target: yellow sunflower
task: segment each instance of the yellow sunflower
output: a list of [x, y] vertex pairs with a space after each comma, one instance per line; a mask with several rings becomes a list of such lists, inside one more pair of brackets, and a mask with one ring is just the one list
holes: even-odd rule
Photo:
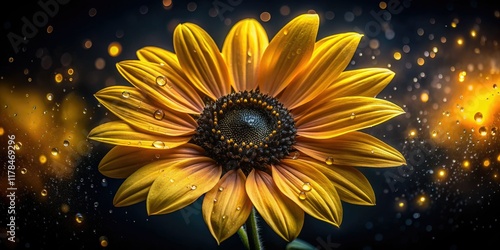
[[379, 124], [405, 112], [392, 102], [374, 98], [393, 78], [394, 72], [381, 68], [369, 68], [345, 71], [363, 35], [356, 33], [345, 33], [329, 36], [316, 41], [319, 19], [317, 14], [302, 14], [290, 21], [270, 41], [263, 27], [255, 19], [244, 19], [233, 26], [226, 38], [221, 50], [205, 30], [193, 23], [181, 23], [175, 28], [173, 39], [174, 53], [157, 47], [144, 47], [137, 52], [138, 60], [128, 60], [117, 63], [118, 72], [135, 87], [115, 86], [105, 88], [95, 94], [99, 102], [121, 119], [97, 126], [89, 134], [90, 139], [115, 145], [100, 162], [99, 169], [103, 175], [113, 178], [126, 178], [114, 197], [114, 206], [122, 207], [145, 201], [149, 215], [170, 213], [188, 206], [203, 195], [202, 213], [209, 230], [219, 244], [242, 228], [254, 208], [263, 219], [279, 236], [288, 241], [295, 239], [302, 229], [305, 214], [336, 226], [342, 224], [342, 201], [362, 205], [375, 205], [375, 196], [369, 181], [356, 167], [387, 167], [405, 164], [405, 158], [394, 148], [372, 136], [358, 131]]

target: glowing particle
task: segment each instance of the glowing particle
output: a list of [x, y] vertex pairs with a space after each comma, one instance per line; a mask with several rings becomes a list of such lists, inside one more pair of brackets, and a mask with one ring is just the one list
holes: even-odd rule
[[457, 38], [457, 44], [459, 45], [463, 45], [464, 42], [463, 39], [459, 38], [458, 40]]
[[73, 75], [74, 73], [74, 69], [70, 68], [67, 70], [68, 75]]
[[45, 164], [47, 161], [47, 157], [46, 156], [42, 154], [42, 155], [39, 156], [39, 161], [41, 164]]
[[417, 64], [420, 66], [424, 65], [425, 64], [425, 60], [422, 58], [418, 58], [417, 60]]
[[63, 75], [59, 73], [58, 72], [55, 76], [55, 78], [54, 78], [56, 83], [61, 83], [63, 80]]
[[52, 101], [54, 96], [52, 93], [48, 93], [47, 92], [46, 97], [48, 101]]
[[22, 168], [21, 170], [21, 174], [25, 174], [29, 171], [25, 168]]
[[0, 136], [2, 136], [5, 132], [4, 128], [2, 127], [0, 127]]
[[464, 160], [462, 164], [463, 167], [465, 168], [469, 168], [470, 166], [470, 162], [468, 160]]
[[122, 47], [120, 43], [116, 42], [113, 42], [108, 45], [108, 53], [111, 57], [115, 57], [121, 54], [122, 50]]
[[421, 92], [420, 99], [423, 103], [426, 103], [429, 99], [429, 94], [427, 92], [423, 92], [422, 94]]
[[65, 213], [69, 212], [70, 208], [68, 204], [63, 203], [60, 208], [61, 210], [61, 212]]
[[489, 159], [485, 159], [483, 162], [483, 166], [485, 167], [489, 167], [491, 163]]
[[438, 171], [438, 175], [440, 178], [444, 178], [446, 175], [446, 171], [444, 170], [440, 170]]
[[393, 56], [395, 60], [399, 60], [403, 57], [402, 56], [400, 52], [395, 52], [393, 55]]
[[268, 22], [271, 18], [271, 14], [268, 12], [262, 12], [260, 15], [260, 19], [264, 22]]
[[433, 136], [431, 137], [436, 137], [438, 135], [437, 131], [433, 130], [435, 131], [432, 131], [431, 135]]
[[410, 137], [412, 137], [416, 136], [417, 133], [416, 130], [412, 129], [412, 131], [411, 129], [409, 133]]

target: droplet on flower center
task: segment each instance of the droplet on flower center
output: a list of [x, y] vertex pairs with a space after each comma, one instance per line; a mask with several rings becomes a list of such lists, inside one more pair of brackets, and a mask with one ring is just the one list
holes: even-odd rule
[[193, 139], [194, 143], [204, 148], [209, 157], [217, 161], [227, 171], [234, 169], [242, 169], [246, 175], [253, 169], [268, 170], [269, 165], [276, 163], [293, 152], [292, 146], [295, 142], [296, 130], [294, 120], [288, 110], [276, 99], [262, 94], [256, 91], [234, 93], [224, 96], [213, 102], [207, 103], [203, 112], [197, 121], [198, 127]]

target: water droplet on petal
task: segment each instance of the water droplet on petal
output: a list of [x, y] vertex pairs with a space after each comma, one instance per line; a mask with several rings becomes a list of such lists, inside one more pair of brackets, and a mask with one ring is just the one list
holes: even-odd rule
[[351, 113], [350, 118], [352, 120], [356, 118], [356, 117], [355, 113]]
[[333, 157], [330, 156], [325, 159], [325, 163], [328, 165], [332, 165], [334, 161]]
[[222, 218], [224, 220], [228, 217], [225, 215], [223, 215]]
[[312, 190], [311, 184], [308, 182], [304, 183], [302, 186], [302, 190], [306, 192], [308, 192]]
[[172, 183], [174, 182], [174, 179], [172, 179], [168, 180]]
[[126, 91], [123, 91], [122, 93], [122, 97], [125, 98], [129, 98], [130, 97], [130, 93]]
[[241, 207], [239, 206], [235, 209], [238, 211], [242, 210], [241, 209]]
[[298, 151], [296, 151], [292, 153], [292, 159], [294, 159], [294, 160], [299, 158], [300, 154]]
[[154, 141], [152, 145], [156, 148], [165, 148], [165, 146], [164, 142], [160, 141]]
[[220, 192], [221, 192], [225, 189], [223, 187], [219, 187], [218, 190]]
[[68, 140], [64, 140], [63, 143], [63, 144], [65, 147], [69, 146], [69, 141]]
[[497, 84], [493, 84], [493, 88], [496, 89], [497, 89]]
[[307, 197], [306, 193], [303, 191], [302, 190], [299, 194], [298, 198], [301, 200], [305, 200]]
[[497, 127], [493, 127], [492, 129], [491, 127], [491, 135], [494, 136], [497, 134], [497, 129], [498, 131]]
[[153, 115], [156, 120], [162, 120], [164, 117], [164, 112], [161, 110], [156, 110]]
[[213, 200], [214, 203], [218, 201], [217, 200], [215, 197]]
[[288, 35], [288, 30], [284, 30], [283, 33], [285, 36]]
[[196, 190], [197, 186], [196, 185], [192, 185], [191, 188], [191, 190]]
[[163, 76], [158, 76], [156, 79], [156, 84], [161, 87], [165, 86], [167, 82], [167, 79]]

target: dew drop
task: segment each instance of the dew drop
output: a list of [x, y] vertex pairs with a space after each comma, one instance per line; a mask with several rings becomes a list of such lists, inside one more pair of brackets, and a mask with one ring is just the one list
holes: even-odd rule
[[195, 185], [193, 185], [189, 188], [191, 188], [191, 190], [196, 190], [197, 186]]
[[302, 190], [299, 194], [298, 198], [301, 200], [305, 200], [307, 197], [306, 193], [303, 191]]
[[123, 91], [122, 93], [122, 97], [125, 98], [129, 98], [130, 97], [130, 93], [126, 91]]
[[220, 192], [221, 192], [225, 189], [223, 187], [219, 187], [218, 190]]
[[312, 190], [311, 184], [308, 182], [304, 183], [302, 186], [302, 190], [306, 192], [308, 192]]
[[474, 116], [474, 120], [478, 123], [481, 123], [483, 120], [483, 114], [481, 112], [477, 112]]
[[21, 170], [21, 174], [23, 174], [23, 175], [27, 173], [28, 170], [26, 168], [22, 168]]
[[493, 84], [493, 88], [496, 89], [497, 89], [497, 84]]
[[158, 76], [156, 79], [156, 84], [161, 87], [165, 86], [167, 83], [167, 79], [163, 76]]
[[168, 180], [172, 183], [174, 182], [174, 179], [172, 179]]
[[333, 157], [330, 156], [326, 158], [325, 163], [328, 165], [332, 165], [334, 161]]
[[300, 154], [298, 151], [296, 151], [292, 153], [292, 159], [296, 160], [297, 159], [299, 158]]
[[42, 189], [41, 191], [41, 195], [44, 197], [47, 196], [48, 193], [46, 189]]
[[481, 136], [486, 136], [487, 134], [487, 130], [485, 126], [483, 126], [478, 129], [480, 130], [478, 130]]
[[56, 148], [52, 148], [51, 153], [52, 155], [57, 156], [59, 154], [59, 150]]
[[164, 117], [164, 112], [161, 110], [156, 110], [153, 115], [153, 117], [157, 120], [162, 120]]
[[152, 147], [159, 148], [165, 148], [165, 146], [164, 142], [160, 141], [154, 141], [152, 145], [154, 146]]
[[238, 211], [242, 210], [241, 209], [241, 207], [239, 206], [235, 209]]
[[75, 217], [75, 221], [78, 223], [82, 223], [84, 219], [83, 215], [80, 213], [76, 213]]
[[288, 30], [284, 30], [283, 33], [285, 36], [288, 35]]
[[63, 143], [63, 145], [66, 147], [70, 145], [68, 144], [70, 144], [68, 140], [64, 140]]
[[214, 203], [218, 201], [217, 200], [215, 197], [213, 200]]
[[491, 135], [494, 136], [497, 134], [497, 129], [498, 131], [497, 127], [493, 127], [492, 129], [491, 127]]
[[223, 215], [222, 218], [224, 220], [228, 217], [225, 215]]
[[351, 113], [350, 118], [352, 120], [356, 118], [356, 117], [355, 113]]
[[47, 93], [46, 97], [48, 101], [52, 101], [54, 96], [53, 95], [52, 93]]

